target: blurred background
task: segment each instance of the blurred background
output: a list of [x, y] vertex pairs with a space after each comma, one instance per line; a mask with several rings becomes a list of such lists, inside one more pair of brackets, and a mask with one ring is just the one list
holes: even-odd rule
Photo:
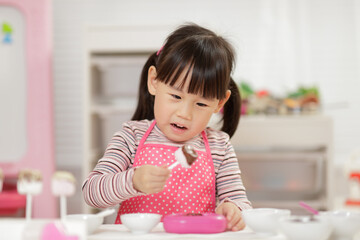
[[[142, 65], [148, 55], [161, 47], [166, 36], [179, 25], [190, 21], [209, 28], [228, 39], [233, 45], [237, 53], [237, 61], [233, 76], [243, 94], [243, 113], [238, 130], [232, 141], [239, 155], [239, 163], [245, 183], [248, 187], [250, 200], [254, 200], [255, 206], [280, 206], [285, 201], [293, 205], [299, 200], [307, 200], [319, 209], [341, 207], [350, 194], [349, 174], [357, 171], [357, 163], [352, 164], [358, 158], [360, 130], [359, 120], [360, 116], [360, 18], [360, 0], [201, 0], [195, 1], [135, 0], [131, 1], [117, 0], [54, 0], [46, 2], [50, 5], [47, 20], [51, 30], [51, 70], [54, 153], [55, 169], [71, 171], [76, 177], [78, 192], [69, 199], [69, 212], [89, 211], [84, 205], [79, 188], [86, 175], [101, 156], [111, 136], [132, 113], [137, 93], [137, 82]], [[2, 109], [11, 108], [11, 101], [2, 100]], [[4, 118], [0, 111], [0, 119]]]

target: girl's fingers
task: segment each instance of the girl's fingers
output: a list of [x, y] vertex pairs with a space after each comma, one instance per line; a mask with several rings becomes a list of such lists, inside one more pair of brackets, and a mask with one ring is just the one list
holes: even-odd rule
[[231, 221], [231, 226], [232, 227], [228, 228], [234, 231], [236, 231], [240, 230], [240, 226], [241, 218], [239, 215], [234, 215], [233, 219]]
[[137, 169], [140, 170], [143, 174], [147, 174], [153, 176], [163, 176], [170, 175], [171, 171], [164, 166], [158, 167], [160, 166], [148, 165], [143, 165]]
[[234, 211], [229, 211], [227, 214], [226, 219], [227, 217], [228, 223], [228, 229], [232, 229], [239, 219], [240, 219], [239, 216], [236, 215]]
[[216, 211], [217, 214], [223, 214], [227, 221], [227, 229], [233, 231], [238, 231], [244, 229], [245, 225], [245, 224], [242, 218], [241, 212], [237, 206], [232, 203], [230, 203], [226, 202], [219, 206]]
[[233, 224], [234, 212], [231, 208], [224, 208], [223, 210], [223, 214], [225, 217], [227, 221], [227, 225], [228, 229], [231, 229], [234, 223]]
[[154, 167], [150, 173], [151, 175], [156, 176], [162, 176], [169, 177], [171, 172], [167, 167], [168, 166], [163, 166], [159, 167]]
[[232, 227], [231, 231], [232, 230], [233, 231], [237, 231], [241, 230], [245, 228], [245, 223], [242, 218]]
[[225, 213], [225, 215], [228, 221], [231, 221], [233, 219], [234, 211], [230, 209], [228, 209]]
[[153, 188], [165, 187], [163, 186], [165, 186], [165, 182], [154, 182], [149, 185]]
[[161, 182], [165, 183], [168, 178], [167, 176], [150, 176], [148, 180], [150, 182]]

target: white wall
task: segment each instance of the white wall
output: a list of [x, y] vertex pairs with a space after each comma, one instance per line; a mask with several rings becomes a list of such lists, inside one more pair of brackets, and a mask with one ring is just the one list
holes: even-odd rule
[[[82, 160], [82, 88], [84, 72], [83, 65], [83, 33], [88, 25], [146, 25], [150, 27], [154, 25], [177, 25], [189, 20], [210, 28], [228, 38], [236, 47], [238, 55], [238, 63], [234, 76], [236, 80], [244, 79], [257, 88], [267, 88], [277, 93], [293, 89], [301, 84], [316, 84], [320, 87], [325, 113], [334, 117], [335, 127], [335, 142], [334, 146], [335, 162], [340, 163], [347, 159], [352, 150], [359, 148], [360, 128], [359, 122], [360, 114], [360, 69], [360, 0], [219, 0], [215, 1], [197, 0], [168, 1], [164, 0], [134, 0], [130, 1], [120, 0], [53, 0], [54, 56], [54, 70], [56, 145], [56, 157], [59, 168], [79, 167]], [[159, 47], [163, 44], [159, 42]]]

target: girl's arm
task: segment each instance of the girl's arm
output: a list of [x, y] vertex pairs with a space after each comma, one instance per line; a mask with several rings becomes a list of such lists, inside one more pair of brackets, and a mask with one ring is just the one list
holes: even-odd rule
[[134, 132], [128, 125], [124, 125], [123, 130], [116, 133], [111, 140], [108, 145], [104, 155], [98, 162], [93, 171], [89, 174], [82, 187], [83, 197], [88, 205], [98, 208], [104, 208], [116, 205], [131, 197], [137, 196], [142, 194], [135, 190], [133, 186], [133, 182], [134, 168], [132, 168], [132, 159], [134, 158], [136, 150], [136, 140]]
[[219, 200], [219, 205], [224, 202], [229, 201], [237, 205], [241, 209], [245, 209], [252, 208], [250, 201], [247, 198], [244, 186], [241, 179], [241, 172], [239, 168], [238, 161], [233, 147], [227, 138], [225, 146], [225, 150], [222, 161], [219, 161], [218, 172], [216, 176], [217, 195]]

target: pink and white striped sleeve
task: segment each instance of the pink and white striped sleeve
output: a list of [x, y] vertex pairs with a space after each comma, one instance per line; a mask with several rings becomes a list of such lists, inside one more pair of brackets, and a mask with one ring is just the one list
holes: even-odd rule
[[132, 164], [136, 151], [136, 138], [133, 130], [125, 124], [123, 129], [115, 134], [109, 143], [103, 157], [98, 162], [94, 169], [88, 176], [84, 182], [82, 188], [83, 196], [86, 203], [91, 206], [97, 208], [104, 208], [116, 205], [129, 198], [143, 194], [134, 189], [132, 181], [134, 173], [134, 168], [132, 168]]
[[241, 210], [251, 208], [253, 207], [247, 197], [245, 189], [241, 177], [241, 173], [235, 151], [228, 138], [227, 137], [225, 145], [225, 150], [221, 164], [219, 165], [218, 172], [216, 177], [217, 195], [219, 202], [218, 206], [223, 202], [230, 201], [237, 205]]

